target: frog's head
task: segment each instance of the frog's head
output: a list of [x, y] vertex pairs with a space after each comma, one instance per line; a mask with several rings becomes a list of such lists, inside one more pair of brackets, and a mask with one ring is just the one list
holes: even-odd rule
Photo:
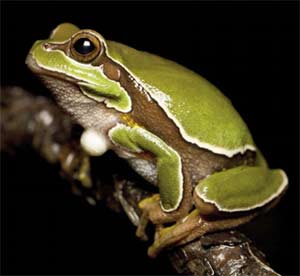
[[112, 66], [106, 54], [107, 46], [106, 42], [100, 34], [90, 29], [85, 29], [81, 30], [72, 24], [68, 23], [63, 23], [54, 29], [50, 35], [49, 39], [36, 41], [32, 47], [27, 57], [26, 62], [29, 68], [43, 80], [46, 85], [54, 94], [59, 102], [63, 107], [68, 109], [69, 105], [75, 102], [105, 102], [107, 107], [114, 107], [117, 111], [127, 112], [130, 108], [130, 100], [123, 89], [119, 86], [118, 79], [120, 76], [120, 72]]

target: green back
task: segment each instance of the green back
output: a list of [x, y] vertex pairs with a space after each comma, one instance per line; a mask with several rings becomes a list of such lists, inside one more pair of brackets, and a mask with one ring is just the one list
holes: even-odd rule
[[108, 49], [108, 55], [116, 61], [127, 68], [148, 91], [152, 97], [157, 101], [160, 106], [164, 108], [168, 115], [176, 123], [185, 139], [216, 152], [223, 153], [224, 149], [229, 150], [244, 151], [247, 146], [253, 147], [253, 140], [246, 125], [241, 118], [228, 99], [214, 86], [197, 74], [176, 63], [146, 52], [138, 51], [122, 44], [111, 41], [107, 41]]

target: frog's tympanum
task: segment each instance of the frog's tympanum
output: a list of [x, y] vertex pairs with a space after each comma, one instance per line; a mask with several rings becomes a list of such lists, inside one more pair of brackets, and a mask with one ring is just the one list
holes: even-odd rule
[[174, 62], [149, 53], [137, 50], [116, 42], [105, 40], [98, 32], [88, 29], [81, 30], [72, 24], [64, 23], [55, 28], [48, 39], [36, 41], [29, 53], [26, 62], [30, 69], [41, 78], [44, 83], [53, 93], [59, 105], [75, 119], [85, 130], [81, 137], [81, 145], [89, 155], [99, 156], [111, 149], [119, 156], [127, 160], [134, 170], [152, 184], [157, 185], [159, 193], [140, 202], [139, 206], [143, 215], [136, 234], [142, 237], [148, 220], [156, 225], [155, 241], [148, 251], [149, 256], [156, 256], [161, 249], [190, 241], [208, 232], [236, 227], [248, 221], [274, 204], [286, 189], [288, 181], [285, 171], [278, 169], [270, 169], [261, 153], [257, 148], [247, 126], [229, 101], [216, 87], [194, 72]]

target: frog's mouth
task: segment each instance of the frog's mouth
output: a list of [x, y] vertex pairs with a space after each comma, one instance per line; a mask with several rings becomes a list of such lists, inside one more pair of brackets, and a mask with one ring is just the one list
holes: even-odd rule
[[44, 69], [39, 66], [33, 57], [29, 54], [26, 60], [26, 63], [30, 70], [38, 76], [46, 87], [46, 88], [50, 90], [59, 106], [75, 120], [80, 125], [84, 128], [95, 127], [105, 130], [110, 128], [118, 122], [119, 114], [116, 110], [107, 108], [103, 102], [100, 102], [83, 94], [78, 81], [64, 76], [64, 75], [49, 71]]
[[76, 117], [77, 114], [82, 114], [83, 109], [89, 110], [90, 108], [98, 103], [94, 100], [85, 96], [82, 92], [78, 84], [78, 81], [67, 76], [46, 70], [39, 66], [35, 59], [29, 54], [26, 59], [26, 63], [29, 69], [40, 78], [44, 85], [51, 91], [55, 98], [58, 104], [66, 111], [71, 115]]
[[25, 62], [29, 69], [35, 74], [42, 78], [46, 76], [47, 78], [47, 76], [62, 80], [63, 81], [72, 83], [77, 85], [78, 87], [78, 80], [60, 72], [58, 72], [47, 70], [42, 67], [38, 64], [36, 60], [32, 55], [33, 54], [29, 53], [26, 58]]
[[83, 104], [92, 102], [97, 103], [102, 102], [95, 99], [84, 95], [81, 88], [85, 83], [84, 81], [80, 81], [67, 75], [60, 72], [51, 71], [44, 68], [40, 66], [30, 52], [27, 57], [25, 62], [29, 69], [36, 75], [41, 79], [44, 84], [54, 95], [60, 105], [64, 106], [64, 104], [69, 104], [70, 102], [75, 103], [77, 102]]

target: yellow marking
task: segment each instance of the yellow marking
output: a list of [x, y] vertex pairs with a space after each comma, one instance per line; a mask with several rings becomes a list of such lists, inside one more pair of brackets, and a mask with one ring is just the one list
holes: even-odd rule
[[124, 123], [130, 127], [132, 127], [141, 126], [136, 122], [135, 122], [133, 118], [130, 115], [126, 114], [122, 114], [121, 116], [121, 120], [122, 119]]

